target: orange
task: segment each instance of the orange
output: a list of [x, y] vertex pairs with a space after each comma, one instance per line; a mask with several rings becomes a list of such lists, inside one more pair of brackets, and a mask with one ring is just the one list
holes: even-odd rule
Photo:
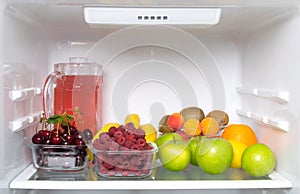
[[216, 119], [209, 117], [204, 118], [201, 122], [202, 130], [202, 134], [206, 136], [212, 136], [217, 134], [219, 130], [218, 121], [217, 123]]
[[247, 146], [249, 146], [258, 143], [258, 141], [256, 135], [252, 129], [248, 125], [242, 124], [229, 124], [224, 130], [221, 137], [228, 140], [233, 140], [238, 141], [245, 144]]
[[184, 129], [185, 134], [191, 137], [193, 136], [197, 136], [200, 135], [201, 131], [201, 124], [199, 120], [194, 118], [188, 118], [190, 119], [186, 120], [183, 126], [183, 131]]

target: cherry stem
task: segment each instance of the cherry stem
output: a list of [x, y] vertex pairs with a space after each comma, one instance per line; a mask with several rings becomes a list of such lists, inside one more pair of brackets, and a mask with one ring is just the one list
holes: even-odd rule
[[57, 131], [56, 135], [58, 138], [58, 132], [60, 125], [60, 123], [57, 123]]

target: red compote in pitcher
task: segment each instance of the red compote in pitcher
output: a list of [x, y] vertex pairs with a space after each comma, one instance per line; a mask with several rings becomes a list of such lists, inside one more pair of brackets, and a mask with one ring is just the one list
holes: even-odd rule
[[43, 99], [43, 103], [45, 115], [47, 117], [57, 114], [61, 114], [66, 113], [74, 116], [75, 118], [76, 127], [80, 130], [89, 129], [95, 134], [97, 130], [99, 130], [101, 126], [102, 116], [102, 66], [98, 64], [87, 62], [86, 58], [75, 57], [77, 58], [70, 58], [70, 63], [59, 63], [54, 65], [54, 72], [49, 75], [44, 84]]

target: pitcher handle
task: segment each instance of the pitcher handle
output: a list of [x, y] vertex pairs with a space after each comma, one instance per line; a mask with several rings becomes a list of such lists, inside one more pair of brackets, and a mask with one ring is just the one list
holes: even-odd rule
[[[56, 79], [62, 76], [60, 72], [54, 72], [50, 74], [49, 74], [45, 80], [43, 88], [42, 103], [43, 104], [44, 118], [46, 119], [54, 113], [54, 97], [52, 96], [52, 101], [51, 98], [49, 100], [49, 95], [55, 95], [54, 94], [53, 88]], [[51, 91], [49, 93], [49, 90], [53, 90]], [[52, 110], [51, 108], [52, 106]]]

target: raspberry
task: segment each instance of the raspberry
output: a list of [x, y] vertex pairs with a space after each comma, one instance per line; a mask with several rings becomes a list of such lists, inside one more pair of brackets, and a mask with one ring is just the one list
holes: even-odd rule
[[143, 170], [144, 169], [151, 169], [152, 165], [152, 162], [148, 161], [147, 160], [144, 164]]
[[124, 160], [122, 166], [123, 169], [129, 169], [127, 168], [131, 165], [130, 164], [128, 160]]
[[137, 170], [132, 173], [136, 176], [141, 176], [142, 175], [142, 171], [141, 170]]
[[104, 145], [105, 146], [105, 150], [109, 150], [110, 146], [111, 148], [112, 142], [113, 141], [107, 141], [109, 142], [105, 142]]
[[135, 134], [137, 138], [144, 138], [145, 136], [145, 131], [141, 129], [137, 129], [136, 131], [135, 129]]
[[123, 146], [126, 140], [126, 138], [122, 136], [123, 137], [120, 137], [117, 141], [118, 144]]
[[113, 136], [113, 135], [117, 130], [117, 128], [113, 126], [114, 127], [110, 127], [110, 129], [108, 131], [109, 136]]
[[134, 166], [138, 166], [142, 163], [141, 162], [138, 156], [132, 156], [130, 159], [130, 164]]
[[124, 146], [124, 147], [129, 148], [131, 148], [134, 143], [133, 140], [129, 139], [127, 139], [126, 141], [125, 139]]
[[108, 162], [104, 162], [103, 166], [107, 169], [109, 170], [114, 168], [114, 165], [112, 163]]
[[99, 137], [100, 142], [103, 143], [110, 141], [110, 137], [108, 133], [101, 133]]
[[99, 170], [101, 174], [107, 174], [108, 171], [104, 166], [100, 165], [99, 164], [100, 168]]
[[121, 131], [126, 131], [126, 127], [124, 125], [120, 125], [117, 129]]
[[98, 150], [105, 150], [105, 146], [100, 142], [100, 139], [96, 139], [93, 143], [93, 147]]
[[141, 161], [143, 161], [147, 160], [147, 155], [144, 153], [140, 154], [138, 156]]
[[117, 174], [117, 172], [116, 171], [112, 169], [113, 170], [109, 170], [108, 173], [109, 176], [113, 176]]
[[151, 172], [150, 171], [149, 169], [144, 169], [140, 171], [142, 172], [140, 173], [147, 175]]
[[122, 160], [122, 157], [118, 155], [113, 158], [115, 164], [121, 164]]
[[132, 122], [128, 122], [125, 126], [125, 127], [127, 130], [128, 131], [135, 130], [135, 127], [133, 123]]
[[109, 148], [109, 151], [118, 151], [120, 146], [119, 145], [118, 143], [115, 142], [111, 143], [111, 144]]
[[146, 143], [145, 150], [152, 150], [153, 148], [151, 145], [147, 144]]
[[132, 150], [139, 150], [140, 146], [136, 144], [134, 144], [129, 148]]
[[133, 165], [129, 165], [127, 169], [131, 171], [133, 171], [137, 170], [137, 167]]
[[114, 137], [119, 138], [123, 136], [123, 133], [121, 131], [117, 130], [113, 135]]
[[120, 151], [129, 151], [130, 149], [126, 147], [120, 147]]
[[133, 134], [125, 134], [125, 138], [129, 140], [136, 141], [135, 135]]
[[128, 176], [129, 175], [129, 171], [127, 170], [123, 170], [122, 172], [122, 176]]
[[136, 142], [137, 145], [141, 147], [147, 146], [145, 145], [147, 144], [145, 139], [143, 138], [139, 138]]

